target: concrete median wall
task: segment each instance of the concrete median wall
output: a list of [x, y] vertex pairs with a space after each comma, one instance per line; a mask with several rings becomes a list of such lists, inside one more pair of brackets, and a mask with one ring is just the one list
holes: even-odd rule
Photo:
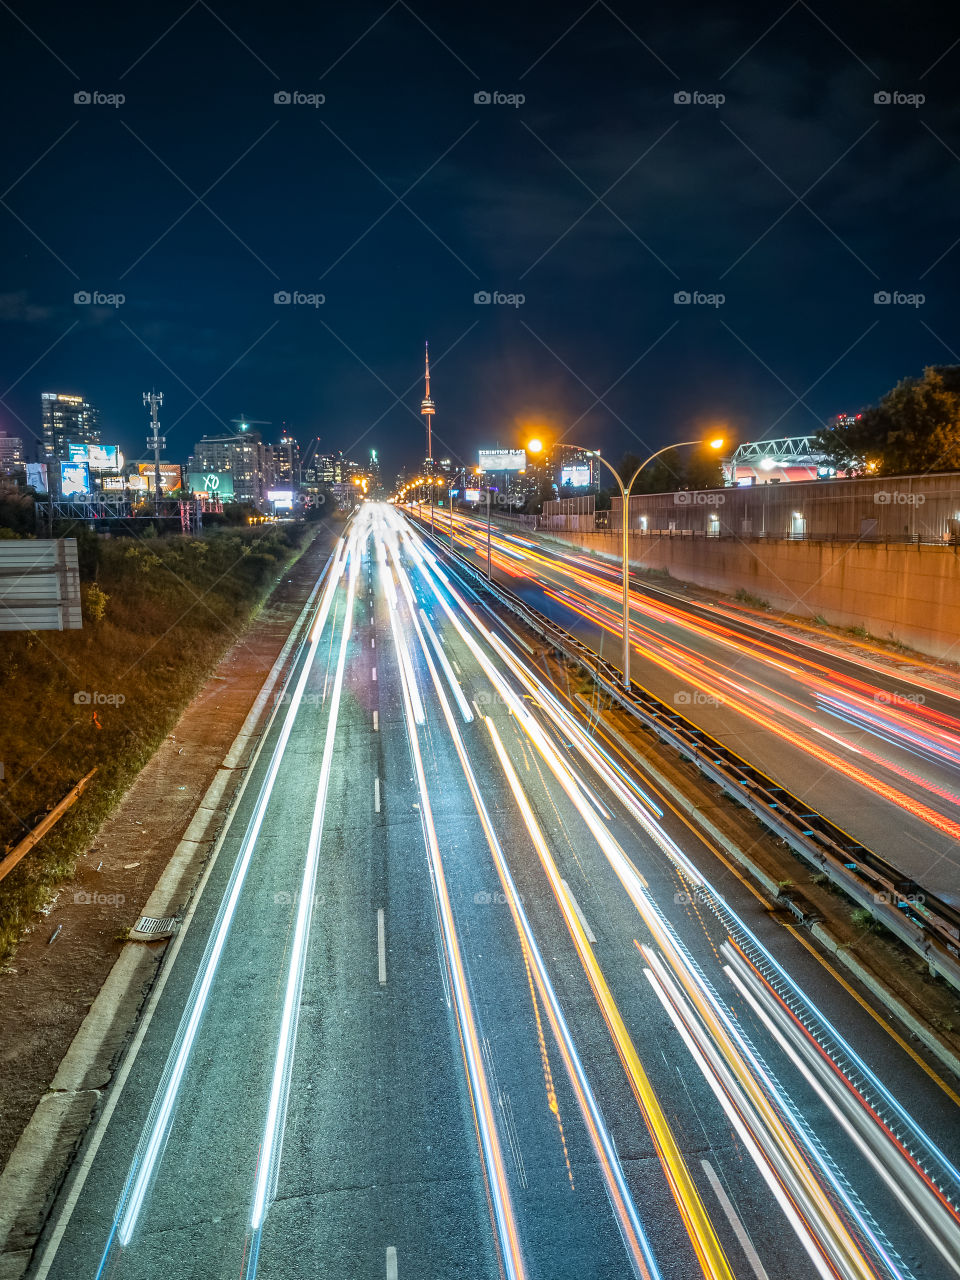
[[[894, 639], [933, 656], [960, 661], [960, 547], [952, 546], [755, 539], [666, 538], [655, 535], [631, 535], [631, 564], [638, 569], [665, 570], [676, 579], [730, 594], [742, 589], [769, 602], [776, 609], [810, 618], [820, 615], [833, 625], [865, 627], [872, 635]], [[551, 532], [543, 536], [619, 560], [618, 535]]]

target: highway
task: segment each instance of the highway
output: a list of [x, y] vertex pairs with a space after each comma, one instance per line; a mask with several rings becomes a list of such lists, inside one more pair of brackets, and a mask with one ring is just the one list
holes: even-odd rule
[[[632, 678], [901, 870], [905, 878], [960, 907], [960, 704], [937, 678], [937, 666], [914, 655], [895, 661], [845, 653], [837, 643], [813, 633], [807, 641], [752, 611], [726, 605], [693, 602], [647, 580], [633, 579], [631, 593]], [[496, 579], [619, 666], [622, 629], [620, 567], [559, 543], [493, 525], [492, 568]], [[454, 518], [457, 549], [486, 569], [486, 521], [459, 514]], [[434, 513], [435, 531], [449, 538], [449, 513]]]
[[696, 1280], [960, 1276], [960, 1146], [955, 1095], [871, 1017], [627, 765], [609, 754], [529, 662], [524, 650], [391, 505], [363, 502], [333, 552], [313, 621], [231, 825], [166, 959], [133, 1039], [56, 1205], [30, 1271], [35, 1280], [336, 1277]]

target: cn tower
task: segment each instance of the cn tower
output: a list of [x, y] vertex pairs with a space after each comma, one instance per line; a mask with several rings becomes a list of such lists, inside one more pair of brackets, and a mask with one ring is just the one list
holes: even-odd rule
[[427, 437], [427, 449], [426, 460], [432, 467], [432, 416], [436, 413], [435, 405], [430, 393], [429, 344], [425, 341], [425, 395], [421, 403], [421, 415], [426, 419]]

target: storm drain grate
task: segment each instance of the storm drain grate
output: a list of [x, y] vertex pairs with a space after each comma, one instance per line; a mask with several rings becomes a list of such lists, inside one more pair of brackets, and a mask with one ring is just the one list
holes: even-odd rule
[[130, 934], [131, 939], [142, 939], [155, 940], [172, 936], [178, 931], [180, 922], [178, 917], [157, 918], [144, 916], [138, 919]]

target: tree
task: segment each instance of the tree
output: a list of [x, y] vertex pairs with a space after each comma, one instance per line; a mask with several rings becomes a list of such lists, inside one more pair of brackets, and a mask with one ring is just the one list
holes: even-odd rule
[[906, 378], [884, 396], [877, 405], [868, 407], [852, 421], [823, 429], [815, 437], [817, 445], [837, 469], [859, 474], [888, 475], [921, 472], [925, 473], [960, 470], [960, 366], [926, 367], [921, 378]]

